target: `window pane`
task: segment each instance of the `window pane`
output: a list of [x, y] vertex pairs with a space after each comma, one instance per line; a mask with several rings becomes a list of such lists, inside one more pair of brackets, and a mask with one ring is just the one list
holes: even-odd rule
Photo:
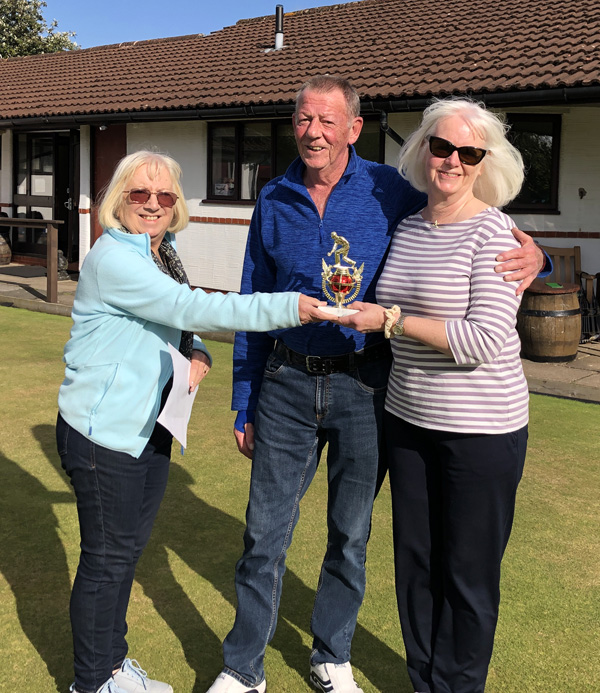
[[255, 200], [263, 186], [271, 179], [271, 123], [250, 123], [243, 126], [241, 173], [241, 199], [250, 200]]
[[30, 195], [53, 196], [53, 175], [32, 175], [30, 183]]
[[515, 123], [511, 131], [513, 144], [518, 148], [524, 159], [526, 174], [525, 182], [519, 195], [519, 201], [523, 203], [550, 203], [550, 190], [552, 174], [552, 123], [528, 122], [530, 123]]
[[522, 115], [508, 114], [508, 121], [511, 126], [508, 136], [510, 140], [519, 150], [523, 157], [525, 168], [525, 180], [520, 193], [508, 208], [515, 211], [557, 211], [558, 169], [558, 151], [560, 135], [560, 116], [548, 115]]
[[16, 194], [27, 194], [28, 169], [27, 146], [27, 136], [24, 134], [19, 134], [17, 141], [17, 161], [18, 159], [17, 170]]
[[361, 133], [357, 141], [354, 146], [358, 155], [365, 159], [382, 163], [380, 160], [380, 128], [379, 121], [364, 121]]
[[291, 163], [298, 155], [298, 151], [294, 135], [292, 123], [278, 123], [276, 127], [276, 152], [277, 162], [275, 176], [283, 175]]
[[235, 193], [235, 126], [221, 126], [211, 129], [212, 165], [212, 194], [218, 196], [229, 196], [234, 197]]
[[46, 173], [53, 174], [53, 141], [52, 137], [36, 136], [32, 138], [32, 173], [42, 174]]

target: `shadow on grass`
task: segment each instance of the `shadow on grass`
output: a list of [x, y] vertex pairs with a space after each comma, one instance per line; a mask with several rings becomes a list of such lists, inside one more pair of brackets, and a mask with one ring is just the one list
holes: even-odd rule
[[[58, 690], [67, 690], [72, 680], [72, 645], [69, 616], [69, 603], [71, 586], [67, 562], [53, 505], [59, 503], [74, 503], [74, 497], [65, 484], [65, 491], [50, 491], [38, 480], [0, 452], [0, 568], [14, 595], [18, 618], [23, 632], [42, 658]], [[54, 429], [50, 426], [39, 426], [35, 432], [44, 453], [55, 465], [59, 465], [54, 440]]]
[[[192, 693], [204, 693], [222, 667], [221, 643], [202, 617], [202, 605], [193, 603], [172, 574], [167, 551], [172, 551], [193, 571], [212, 585], [230, 604], [235, 605], [234, 566], [242, 546], [243, 523], [199, 498], [190, 488], [194, 480], [181, 466], [173, 462], [166, 495], [160, 510], [150, 542], [137, 568], [136, 579], [181, 644], [188, 664], [197, 676]], [[0, 524], [2, 540], [1, 569], [14, 593], [21, 627], [46, 664], [58, 690], [66, 690], [72, 678], [72, 648], [69, 617], [70, 580], [66, 558], [52, 506], [62, 502], [75, 503], [72, 491], [52, 492], [12, 461], [0, 454]], [[280, 652], [287, 665], [307, 681], [310, 648], [303, 644], [298, 630], [308, 633], [315, 591], [289, 570], [285, 573], [283, 595], [277, 631], [271, 646]], [[353, 662], [378, 691], [402, 693], [411, 691], [403, 658], [375, 635], [358, 624], [353, 641]], [[43, 424], [32, 429], [47, 459], [59, 472], [68, 487], [55, 447], [54, 428]]]
[[[222, 668], [221, 642], [202, 618], [202, 605], [194, 605], [174, 578], [168, 563], [168, 549], [177, 555], [188, 567], [207, 581], [231, 604], [235, 606], [234, 565], [240, 555], [244, 526], [242, 522], [199, 498], [190, 488], [194, 480], [183, 467], [173, 462], [166, 495], [154, 528], [152, 538], [137, 569], [136, 577], [162, 617], [169, 625], [181, 643], [188, 663], [197, 676], [193, 693], [204, 693]], [[279, 651], [286, 664], [307, 682], [310, 650], [303, 642], [299, 630], [308, 633], [315, 593], [293, 571], [287, 570], [283, 579], [283, 593], [276, 635], [269, 646]], [[353, 641], [353, 662], [379, 691], [412, 691], [407, 675], [404, 659], [379, 638], [358, 624]], [[390, 684], [390, 671], [395, 673], [395, 681]]]

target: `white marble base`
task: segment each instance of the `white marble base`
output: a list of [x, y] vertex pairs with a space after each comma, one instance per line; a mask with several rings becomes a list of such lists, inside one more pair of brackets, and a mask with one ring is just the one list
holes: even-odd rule
[[332, 306], [327, 306], [323, 307], [320, 307], [319, 310], [340, 317], [354, 314], [359, 312], [358, 310]]

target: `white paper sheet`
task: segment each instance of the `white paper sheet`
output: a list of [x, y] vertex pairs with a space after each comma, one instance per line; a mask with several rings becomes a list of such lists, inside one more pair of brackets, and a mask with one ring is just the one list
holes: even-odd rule
[[168, 345], [173, 363], [173, 385], [163, 409], [157, 420], [162, 425], [177, 439], [183, 448], [187, 448], [187, 429], [193, 404], [198, 388], [189, 394], [190, 361], [169, 343]]

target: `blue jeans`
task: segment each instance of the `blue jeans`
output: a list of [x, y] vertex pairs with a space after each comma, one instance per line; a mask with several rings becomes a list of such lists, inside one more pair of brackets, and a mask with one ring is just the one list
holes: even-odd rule
[[243, 555], [236, 567], [237, 608], [235, 622], [223, 645], [225, 671], [249, 687], [260, 683], [264, 677], [263, 661], [266, 648], [275, 631], [286, 556], [299, 515], [299, 504], [315, 475], [321, 450], [328, 442], [328, 540], [313, 609], [311, 627], [314, 638], [311, 660], [315, 663], [349, 661], [351, 643], [364, 593], [366, 549], [377, 477], [383, 411], [390, 361], [386, 358], [365, 365], [353, 371], [328, 375], [312, 375], [305, 368], [290, 365], [274, 351], [269, 357], [263, 379], [255, 423], [255, 441]]
[[127, 632], [126, 615], [136, 564], [149, 539], [152, 527], [167, 484], [172, 436], [157, 423], [151, 438], [141, 456], [137, 459], [125, 453], [110, 450], [94, 443], [69, 426], [59, 414], [57, 422], [57, 445], [62, 465], [70, 479], [76, 495], [81, 539], [81, 554], [71, 597], [70, 610], [74, 649], [75, 688], [82, 693], [93, 693], [112, 675], [112, 671], [123, 662], [128, 650], [125, 636]]

